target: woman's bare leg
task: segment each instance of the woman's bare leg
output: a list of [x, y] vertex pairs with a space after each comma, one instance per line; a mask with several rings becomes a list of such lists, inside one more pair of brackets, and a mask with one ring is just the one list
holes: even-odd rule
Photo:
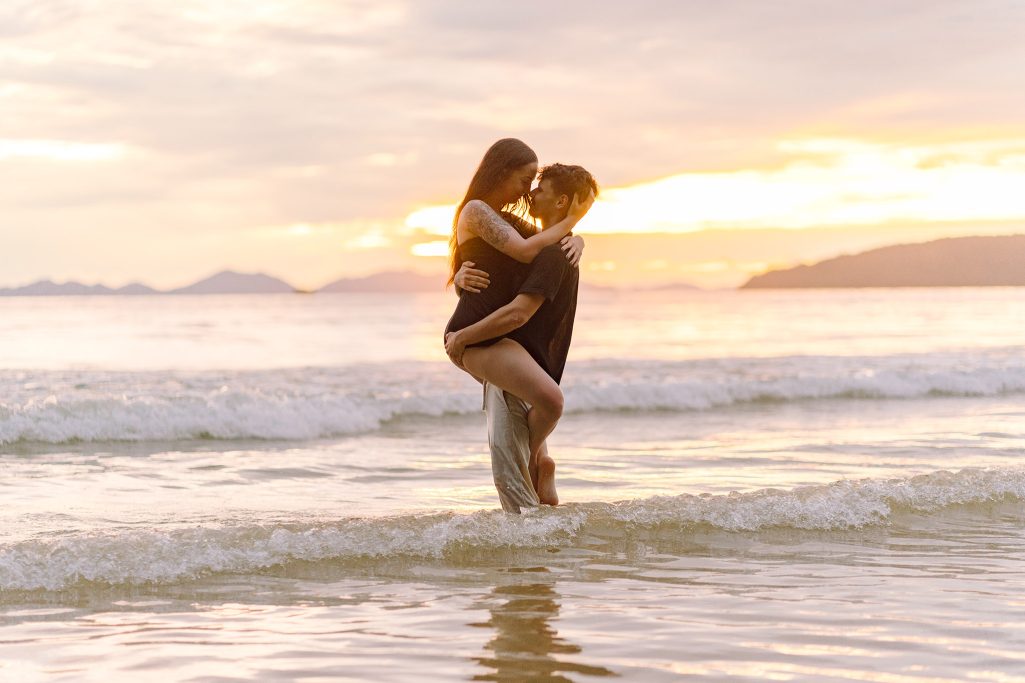
[[530, 436], [529, 441], [532, 475], [538, 461], [538, 452], [547, 437], [554, 429], [562, 413], [563, 405], [562, 392], [554, 381], [518, 343], [508, 339], [504, 339], [489, 347], [473, 347], [466, 350], [462, 359], [465, 369], [475, 376], [486, 380], [527, 402], [531, 407], [527, 417]]

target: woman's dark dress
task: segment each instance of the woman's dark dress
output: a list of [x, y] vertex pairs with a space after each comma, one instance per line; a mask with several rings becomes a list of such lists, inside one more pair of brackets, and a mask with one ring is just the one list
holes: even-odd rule
[[[473, 237], [459, 246], [459, 258], [463, 261], [472, 261], [477, 269], [485, 271], [489, 274], [489, 287], [478, 293], [473, 293], [463, 290], [459, 291], [459, 302], [445, 329], [445, 334], [465, 328], [481, 320], [510, 302], [518, 293], [528, 271], [529, 264], [523, 264], [501, 252], [479, 237]], [[491, 346], [506, 335], [467, 345], [471, 347]]]

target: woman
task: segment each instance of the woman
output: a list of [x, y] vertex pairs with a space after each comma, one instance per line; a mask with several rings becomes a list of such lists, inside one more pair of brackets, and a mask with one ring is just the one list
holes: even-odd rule
[[[491, 275], [490, 285], [479, 293], [459, 292], [460, 300], [446, 328], [446, 335], [476, 323], [513, 300], [527, 273], [527, 266], [542, 249], [560, 242], [586, 213], [594, 198], [580, 202], [574, 197], [569, 213], [565, 219], [540, 232], [514, 216], [499, 213], [506, 207], [523, 209], [537, 170], [537, 156], [528, 146], [516, 139], [503, 139], [495, 143], [485, 154], [456, 212], [450, 241], [451, 265], [450, 284], [463, 261], [470, 261]], [[531, 406], [528, 416], [529, 445], [532, 461], [536, 463], [540, 448], [561, 417], [563, 397], [558, 385], [517, 342], [504, 336], [479, 342], [467, 347], [461, 359], [461, 367], [477, 378], [489, 382], [522, 399]], [[549, 473], [539, 472], [537, 486], [542, 502], [547, 502], [541, 481]]]

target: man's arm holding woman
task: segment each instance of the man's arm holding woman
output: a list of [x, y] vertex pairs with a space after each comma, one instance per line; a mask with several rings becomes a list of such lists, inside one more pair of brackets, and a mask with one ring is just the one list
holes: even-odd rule
[[505, 335], [522, 326], [535, 314], [545, 300], [545, 296], [540, 293], [520, 293], [510, 302], [476, 323], [455, 332], [448, 333], [445, 338], [446, 352], [455, 364], [462, 367], [462, 356], [467, 345]]

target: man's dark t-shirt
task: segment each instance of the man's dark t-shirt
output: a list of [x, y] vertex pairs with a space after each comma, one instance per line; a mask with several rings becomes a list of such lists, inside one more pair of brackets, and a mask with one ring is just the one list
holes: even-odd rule
[[579, 270], [570, 264], [559, 244], [544, 248], [530, 265], [530, 270], [518, 293], [541, 294], [546, 299], [528, 322], [508, 335], [523, 346], [534, 359], [558, 384], [561, 380], [566, 362], [573, 329], [579, 281]]

